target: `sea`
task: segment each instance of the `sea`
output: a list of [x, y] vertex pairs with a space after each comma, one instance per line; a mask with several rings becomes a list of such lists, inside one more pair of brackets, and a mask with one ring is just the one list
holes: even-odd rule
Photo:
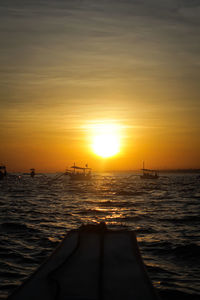
[[92, 181], [72, 182], [68, 177], [61, 174], [38, 174], [33, 178], [25, 174], [15, 174], [8, 176], [6, 180], [0, 181], [0, 299], [6, 299], [26, 278], [32, 274], [60, 243], [69, 230], [78, 228], [83, 224], [105, 222], [108, 227], [115, 230], [120, 229], [126, 229], [135, 231], [143, 260], [150, 278], [162, 299], [200, 299], [200, 174], [168, 173], [161, 174], [157, 180], [142, 180], [136, 173], [116, 173], [94, 174]]

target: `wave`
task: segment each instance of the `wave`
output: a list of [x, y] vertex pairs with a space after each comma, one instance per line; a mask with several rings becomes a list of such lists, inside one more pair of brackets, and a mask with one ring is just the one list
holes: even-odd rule
[[187, 244], [183, 245], [176, 245], [176, 247], [173, 243], [162, 241], [164, 242], [148, 242], [144, 241], [139, 243], [145, 250], [145, 251], [149, 251], [160, 256], [168, 257], [175, 257], [176, 260], [189, 261], [193, 262], [200, 263], [200, 246], [194, 243]]
[[139, 215], [136, 215], [132, 216], [127, 216], [116, 218], [117, 221], [122, 222], [133, 222], [142, 220], [144, 217], [144, 216]]
[[130, 207], [134, 207], [135, 205], [136, 204], [128, 201], [113, 201], [107, 200], [109, 201], [102, 201], [98, 203], [99, 206], [106, 207], [123, 207], [127, 208]]
[[153, 266], [146, 264], [145, 263], [145, 267], [146, 267], [148, 272], [152, 274], [154, 273], [155, 274], [162, 273], [170, 275], [172, 275], [176, 274], [176, 273], [165, 269], [157, 266]]
[[157, 289], [157, 291], [160, 296], [162, 300], [175, 300], [179, 299], [184, 300], [200, 300], [200, 296], [196, 294], [192, 293], [186, 293], [178, 290], [166, 289]]
[[125, 196], [141, 196], [145, 194], [146, 194], [146, 192], [142, 192], [140, 191], [136, 192], [123, 190], [118, 190], [120, 191], [115, 192], [115, 195], [119, 195], [122, 196], [120, 195]]
[[193, 243], [189, 244], [176, 246], [172, 251], [174, 255], [175, 254], [178, 258], [185, 259], [195, 260], [195, 262], [200, 262], [200, 246], [196, 244]]
[[107, 212], [101, 210], [95, 209], [84, 209], [86, 210], [81, 210], [78, 212], [76, 213], [79, 215], [96, 215], [96, 214], [100, 215], [104, 214], [103, 215]]
[[1, 224], [0, 225], [0, 231], [13, 232], [34, 232], [39, 231], [33, 228], [28, 227], [25, 223], [13, 222], [5, 222]]
[[139, 234], [149, 234], [157, 232], [153, 229], [151, 228], [140, 228], [133, 230], [137, 233], [136, 234], [138, 233]]
[[187, 224], [192, 225], [190, 224], [200, 223], [200, 216], [194, 215], [196, 216], [186, 216], [182, 217], [182, 218], [173, 216], [173, 218], [168, 218], [162, 217], [164, 218], [158, 218], [158, 221], [167, 222], [178, 224]]

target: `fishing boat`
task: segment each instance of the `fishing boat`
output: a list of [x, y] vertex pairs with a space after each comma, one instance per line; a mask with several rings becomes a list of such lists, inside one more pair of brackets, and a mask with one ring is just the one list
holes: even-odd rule
[[143, 174], [139, 177], [142, 179], [157, 179], [159, 178], [158, 171], [156, 170], [149, 169], [145, 169], [144, 165], [144, 161], [143, 164], [143, 168], [141, 169], [143, 172]]
[[0, 165], [0, 180], [3, 180], [7, 175], [6, 166], [2, 165]]
[[8, 300], [45, 300], [49, 299], [70, 300], [75, 299], [84, 300], [88, 299], [95, 300], [109, 300], [111, 299], [120, 300], [124, 299], [129, 300], [158, 300], [159, 298], [149, 278], [142, 260], [137, 243], [135, 232], [126, 230], [111, 230], [106, 227], [105, 223], [101, 223], [96, 225], [85, 225], [77, 229], [70, 231], [55, 251], [38, 270], [15, 291], [12, 295], [8, 297]]
[[30, 174], [31, 178], [34, 178], [35, 174], [35, 169], [33, 168], [30, 169]]
[[65, 174], [65, 175], [69, 175], [71, 180], [78, 180], [76, 181], [83, 180], [91, 180], [92, 178], [91, 172], [91, 168], [88, 168], [88, 167], [87, 163], [85, 167], [80, 167], [75, 165], [75, 162], [74, 165], [70, 168], [74, 170], [67, 170]]

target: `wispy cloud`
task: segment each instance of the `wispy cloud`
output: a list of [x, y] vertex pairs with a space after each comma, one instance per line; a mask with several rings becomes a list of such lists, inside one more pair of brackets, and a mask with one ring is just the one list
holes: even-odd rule
[[152, 98], [159, 102], [161, 97], [168, 101], [181, 101], [186, 102], [189, 97], [191, 103], [196, 103], [198, 94], [200, 46], [199, 38], [200, 32], [200, 27], [196, 26], [200, 19], [200, 6], [198, 1], [158, 0], [114, 0], [81, 0], [56, 0], [31, 1], [19, 0], [7, 0], [0, 3], [1, 18], [0, 33], [1, 37], [0, 56], [0, 88], [1, 96], [0, 101], [5, 110], [6, 105], [26, 105], [30, 108], [49, 105], [71, 104], [95, 105], [102, 99], [112, 99], [109, 106], [113, 106], [113, 98], [125, 99], [119, 107], [134, 102], [137, 106], [141, 106], [138, 101], [147, 102]]

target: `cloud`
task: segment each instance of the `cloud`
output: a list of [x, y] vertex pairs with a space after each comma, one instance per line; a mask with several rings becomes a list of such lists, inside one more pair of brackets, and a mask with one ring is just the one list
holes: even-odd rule
[[196, 25], [200, 13], [198, 1], [160, 0], [104, 0], [100, 1], [94, 0], [47, 0], [40, 1], [8, 0], [0, 3], [1, 18], [0, 35], [1, 33], [0, 60], [1, 71], [0, 75], [1, 83], [1, 103], [17, 102], [42, 101], [49, 98], [49, 94], [57, 94], [62, 98], [70, 96], [74, 99], [76, 94], [75, 89], [80, 89], [84, 98], [86, 93], [90, 94], [91, 90], [110, 86], [117, 89], [120, 85], [137, 89], [136, 82], [140, 81], [144, 86], [153, 81], [171, 86], [171, 81], [183, 82], [183, 88], [191, 89], [191, 83], [199, 80], [198, 67], [200, 45], [199, 40], [200, 29]]

